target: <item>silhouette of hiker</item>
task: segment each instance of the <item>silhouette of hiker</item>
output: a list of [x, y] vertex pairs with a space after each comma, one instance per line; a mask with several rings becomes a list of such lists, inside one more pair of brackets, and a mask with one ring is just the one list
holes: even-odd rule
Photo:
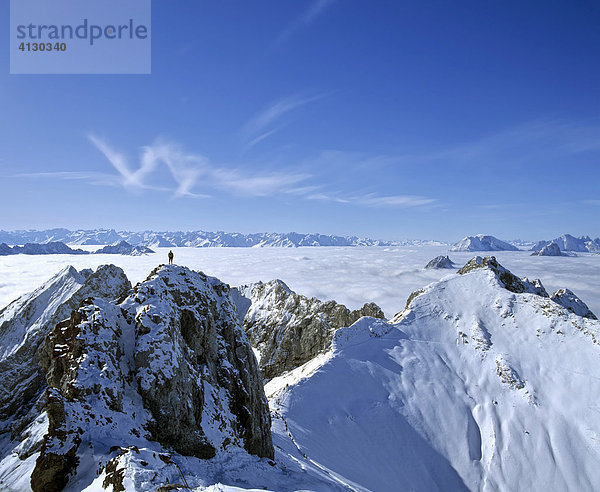
[[172, 251], [170, 250], [168, 254], [169, 265], [170, 264], [174, 263], [173, 262], [174, 255]]

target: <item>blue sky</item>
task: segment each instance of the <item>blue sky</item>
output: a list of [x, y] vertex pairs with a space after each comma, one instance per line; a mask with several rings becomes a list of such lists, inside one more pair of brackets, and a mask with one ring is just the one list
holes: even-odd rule
[[[488, 233], [503, 238], [551, 238], [563, 233], [600, 235], [600, 3], [593, 1], [370, 1], [336, 0], [278, 1], [154, 1], [152, 5], [152, 75], [8, 75], [8, 47], [0, 51], [0, 154], [2, 229], [62, 227], [171, 230], [284, 231], [354, 234], [386, 239], [425, 238], [455, 240], [467, 234]], [[1, 2], [0, 11], [8, 38], [9, 2]]]

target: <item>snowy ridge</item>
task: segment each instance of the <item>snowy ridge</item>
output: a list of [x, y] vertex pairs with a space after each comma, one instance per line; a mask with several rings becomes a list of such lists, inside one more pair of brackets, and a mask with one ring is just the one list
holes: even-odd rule
[[113, 265], [102, 265], [94, 272], [87, 270], [79, 272], [72, 267], [65, 268], [33, 292], [19, 298], [0, 311], [0, 434], [6, 430], [15, 420], [21, 417], [36, 404], [37, 398], [46, 386], [46, 382], [40, 366], [38, 350], [44, 338], [56, 323], [70, 316], [71, 311], [76, 308], [83, 299], [92, 296], [109, 299], [117, 298], [132, 287], [123, 271]]
[[307, 457], [368, 491], [403, 490], [594, 490], [600, 479], [598, 466], [600, 425], [596, 402], [600, 396], [600, 375], [596, 371], [599, 354], [599, 322], [576, 315], [544, 295], [506, 289], [493, 267], [483, 266], [461, 274], [451, 275], [422, 289], [393, 324], [365, 317], [351, 327], [337, 332], [333, 353], [310, 371], [308, 377], [297, 377], [294, 385], [283, 376], [268, 383], [268, 393], [273, 395], [272, 406], [282, 416], [298, 447]]

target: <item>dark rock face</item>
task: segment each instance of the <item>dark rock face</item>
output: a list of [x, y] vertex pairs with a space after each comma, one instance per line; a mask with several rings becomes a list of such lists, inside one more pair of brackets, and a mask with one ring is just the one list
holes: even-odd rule
[[451, 269], [456, 268], [454, 264], [447, 255], [440, 255], [428, 262], [424, 269]]
[[503, 287], [512, 292], [517, 293], [531, 293], [545, 297], [549, 297], [540, 280], [535, 280], [531, 281], [526, 278], [520, 278], [516, 276], [506, 268], [499, 264], [494, 256], [483, 257], [477, 256], [468, 261], [457, 273], [462, 275], [479, 268], [486, 268], [492, 271]]
[[[33, 492], [59, 492], [68, 484], [69, 476], [76, 468], [79, 462], [76, 452], [81, 440], [77, 435], [73, 436], [71, 444], [67, 441], [68, 431], [65, 427], [65, 414], [63, 398], [55, 391], [48, 389], [46, 396], [46, 410], [49, 422], [48, 435], [55, 436], [55, 442], [45, 439], [41, 448], [41, 452], [31, 476], [30, 483]], [[68, 447], [60, 449], [53, 449], [51, 444], [56, 444], [56, 440], [61, 444], [66, 443]]]
[[61, 483], [69, 473], [75, 473], [82, 454], [81, 445], [92, 446], [101, 443], [119, 447], [148, 446], [148, 440], [154, 441], [181, 454], [209, 458], [230, 447], [238, 447], [262, 457], [272, 458], [274, 454], [270, 430], [270, 415], [257, 363], [229, 295], [229, 287], [216, 279], [182, 267], [164, 266], [156, 269], [121, 302], [90, 298], [84, 299], [69, 320], [57, 324], [47, 337], [41, 351], [41, 362], [49, 386], [46, 402], [49, 426], [31, 481], [33, 492], [49, 490], [53, 483]]
[[[123, 308], [129, 311], [135, 309], [136, 339], [135, 362], [140, 393], [155, 422], [149, 427], [156, 440], [172, 446], [180, 453], [204, 458], [214, 456], [216, 446], [222, 446], [226, 436], [219, 442], [211, 442], [201, 430], [208, 425], [231, 426], [230, 433], [241, 438], [245, 449], [250, 453], [266, 457], [273, 457], [270, 433], [270, 416], [255, 356], [242, 329], [238, 323], [236, 310], [229, 296], [229, 287], [213, 278], [178, 267], [163, 267], [138, 286], [134, 296], [123, 303]], [[219, 396], [219, 388], [228, 394], [228, 407]], [[155, 369], [166, 363], [169, 367], [169, 376]], [[233, 420], [225, 417], [229, 413], [234, 414]]]
[[330, 348], [334, 332], [339, 328], [349, 326], [363, 316], [370, 316], [383, 319], [385, 313], [374, 303], [365, 304], [360, 310], [351, 311], [344, 306], [333, 301], [322, 302], [315, 298], [309, 298], [294, 293], [280, 279], [265, 283], [258, 283], [241, 289], [242, 294], [252, 301], [244, 317], [244, 327], [253, 346], [261, 352], [260, 367], [264, 377], [269, 379], [300, 366]]

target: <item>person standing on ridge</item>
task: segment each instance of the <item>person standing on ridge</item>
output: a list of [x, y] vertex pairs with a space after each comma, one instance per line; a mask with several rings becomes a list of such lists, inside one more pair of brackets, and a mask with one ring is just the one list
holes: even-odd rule
[[168, 256], [169, 264], [173, 264], [173, 260], [174, 256], [173, 252], [170, 250], [168, 254]]

